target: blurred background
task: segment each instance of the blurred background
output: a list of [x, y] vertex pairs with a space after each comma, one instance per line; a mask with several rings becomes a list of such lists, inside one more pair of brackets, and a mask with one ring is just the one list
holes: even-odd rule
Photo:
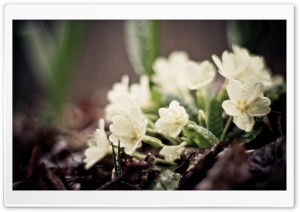
[[[99, 107], [104, 107], [107, 103], [106, 92], [111, 88], [112, 84], [120, 80], [121, 75], [129, 74], [131, 83], [138, 81], [138, 76], [135, 71], [128, 46], [131, 41], [129, 36], [134, 37], [129, 30], [133, 31], [132, 26], [124, 21], [34, 21], [24, 21], [14, 20], [13, 27], [13, 100], [14, 113], [25, 109], [38, 110], [48, 108], [49, 104], [56, 104], [55, 107], [61, 107], [60, 104], [71, 103], [76, 105], [93, 104]], [[224, 50], [231, 49], [231, 42], [239, 43], [249, 48], [252, 53], [264, 56], [268, 67], [275, 73], [286, 74], [286, 21], [213, 21], [179, 20], [171, 21], [165, 20], [159, 22], [157, 28], [158, 40], [160, 44], [157, 56], [168, 56], [173, 50], [183, 50], [189, 53], [190, 58], [197, 61], [211, 59], [211, 54], [221, 55]], [[233, 32], [240, 31], [240, 38], [233, 36]], [[143, 30], [143, 26], [138, 25], [136, 34]]]

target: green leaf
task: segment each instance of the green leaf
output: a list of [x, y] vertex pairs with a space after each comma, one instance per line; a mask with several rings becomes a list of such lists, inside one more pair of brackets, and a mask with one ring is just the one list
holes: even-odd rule
[[206, 122], [207, 124], [207, 129], [212, 132], [215, 136], [219, 138], [221, 135], [224, 128], [224, 126], [222, 116], [222, 111], [220, 103], [217, 101], [216, 97], [214, 97], [210, 99], [208, 104], [206, 116], [207, 118]]
[[242, 47], [245, 47], [250, 50], [250, 51], [254, 49], [256, 42], [261, 31], [262, 25], [262, 21], [258, 20], [229, 20], [231, 21], [227, 21], [227, 43], [230, 48], [231, 48], [233, 43]]
[[167, 106], [174, 100], [178, 101], [180, 104], [180, 105], [184, 107], [189, 116], [189, 120], [196, 122], [198, 121], [198, 111], [197, 107], [193, 104], [189, 103], [182, 98], [178, 96], [169, 94], [170, 95], [166, 95], [164, 101], [164, 105]]
[[263, 128], [263, 123], [264, 125], [263, 119], [257, 119], [251, 131], [249, 132], [244, 133], [241, 137], [242, 141], [245, 143], [247, 143], [253, 140], [262, 132]]
[[209, 148], [213, 146], [215, 144], [219, 142], [218, 138], [211, 132], [205, 128], [201, 126], [199, 126], [195, 124], [189, 124], [185, 126], [182, 131], [184, 136], [186, 137], [186, 140], [185, 141], [190, 145], [195, 146], [199, 148]]
[[53, 22], [52, 28], [41, 22], [30, 21], [26, 27], [26, 32], [24, 38], [27, 42], [27, 53], [35, 74], [41, 84], [48, 94], [51, 107], [46, 116], [51, 119], [55, 118], [59, 113], [63, 104], [67, 101], [69, 91], [73, 76], [76, 70], [76, 66], [80, 55], [80, 51], [83, 43], [84, 34], [86, 30], [86, 21], [63, 21]]
[[168, 169], [165, 169], [160, 172], [160, 173], [150, 184], [148, 188], [150, 190], [173, 190], [177, 189], [179, 184], [180, 178], [180, 174], [174, 172]]
[[270, 88], [266, 91], [265, 92], [265, 96], [269, 98], [271, 101], [272, 102], [278, 100], [282, 94], [286, 92], [286, 85], [285, 83], [283, 84], [279, 84], [281, 85], [274, 86]]
[[85, 29], [85, 21], [70, 21], [68, 26], [67, 35], [63, 41], [61, 46], [58, 51], [56, 59], [52, 65], [53, 76], [55, 81], [51, 86], [51, 96], [52, 102], [57, 111], [60, 111], [62, 105], [66, 100], [69, 90], [73, 75], [74, 75], [81, 48]]
[[135, 69], [136, 73], [141, 75], [143, 74], [150, 75], [154, 73], [152, 66], [155, 59], [159, 56], [160, 38], [160, 21], [156, 20], [150, 21], [152, 20], [130, 20], [125, 22], [125, 38], [128, 55], [134, 69]]

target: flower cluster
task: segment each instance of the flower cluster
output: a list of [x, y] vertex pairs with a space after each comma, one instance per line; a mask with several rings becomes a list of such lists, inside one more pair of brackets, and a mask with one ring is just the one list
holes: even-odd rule
[[[257, 117], [263, 117], [271, 111], [271, 100], [264, 96], [264, 92], [272, 86], [282, 83], [282, 78], [278, 77], [272, 79], [271, 72], [266, 66], [262, 57], [250, 54], [248, 50], [234, 45], [233, 52], [224, 51], [221, 58], [212, 54], [212, 58], [219, 72], [210, 61], [192, 61], [186, 52], [180, 51], [173, 51], [168, 58], [158, 57], [153, 64], [154, 74], [150, 76], [142, 75], [139, 83], [129, 84], [129, 76], [123, 76], [120, 82], [115, 83], [112, 88], [107, 94], [108, 104], [105, 109], [106, 119], [111, 122], [109, 129], [111, 133], [108, 139], [104, 130], [104, 120], [101, 119], [99, 126], [89, 144], [90, 146], [85, 153], [86, 168], [89, 168], [112, 151], [112, 146], [119, 146], [124, 149], [125, 153], [134, 157], [137, 153], [143, 142], [156, 148], [160, 148], [159, 155], [164, 157], [166, 163], [172, 163], [179, 158], [186, 146], [206, 148], [224, 139], [232, 120], [236, 127], [246, 132], [250, 132], [253, 128]], [[208, 91], [217, 73], [224, 77], [223, 98], [209, 90], [204, 96], [202, 91]], [[212, 117], [217, 117], [220, 123], [215, 126], [211, 125]], [[152, 88], [159, 90], [159, 102], [152, 92]], [[170, 95], [178, 98], [169, 100]], [[223, 122], [227, 120], [225, 128]], [[222, 93], [222, 88], [218, 93]], [[212, 103], [216, 104], [213, 108]]]

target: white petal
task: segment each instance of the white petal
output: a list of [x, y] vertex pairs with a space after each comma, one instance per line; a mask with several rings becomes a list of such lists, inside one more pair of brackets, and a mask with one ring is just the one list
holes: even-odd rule
[[94, 165], [104, 157], [108, 152], [97, 147], [91, 147], [87, 149], [86, 148], [84, 155], [85, 153], [86, 158], [82, 161], [85, 163], [85, 169], [88, 169]]
[[183, 127], [179, 127], [181, 126], [178, 127], [171, 130], [170, 129], [168, 133], [170, 137], [175, 138], [179, 135]]
[[256, 97], [262, 97], [263, 95], [263, 84], [261, 82], [257, 82], [257, 80], [253, 79], [247, 79], [243, 85], [242, 88], [242, 99], [246, 99], [248, 102], [252, 102]]
[[173, 120], [163, 119], [165, 118], [161, 118], [157, 120], [155, 124], [155, 126], [159, 133], [160, 132], [165, 132], [174, 127], [174, 123]]
[[224, 51], [222, 55], [222, 61], [224, 69], [224, 72], [228, 73], [232, 73], [236, 72], [237, 68], [234, 56], [232, 53], [228, 53], [227, 51]]
[[200, 63], [196, 63], [191, 61], [187, 63], [187, 65], [185, 67], [185, 76], [187, 83], [187, 87], [188, 85], [189, 89], [196, 90], [201, 88], [208, 84], [214, 79], [216, 71], [210, 62], [206, 60]]
[[242, 64], [248, 61], [250, 57], [250, 55], [247, 49], [239, 47], [240, 46], [234, 45], [232, 47], [234, 54], [238, 59], [238, 61], [241, 65]]
[[176, 109], [180, 107], [180, 105], [178, 101], [174, 100], [170, 103], [169, 108], [172, 109]]
[[172, 52], [169, 56], [169, 60], [171, 64], [178, 65], [182, 65], [186, 63], [184, 62], [187, 62], [189, 58], [187, 53], [183, 51], [176, 51]]
[[212, 59], [218, 68], [221, 73], [224, 73], [225, 71], [223, 67], [222, 63], [219, 57], [215, 55], [212, 55]]
[[162, 57], [158, 58], [157, 58], [154, 63], [153, 66], [153, 70], [154, 68], [155, 72], [168, 72], [170, 68], [169, 67], [168, 61], [164, 58]]
[[102, 131], [104, 131], [105, 123], [103, 118], [102, 117], [99, 121], [98, 126], [98, 128]]
[[164, 156], [165, 160], [171, 162], [175, 162], [173, 161], [180, 158], [180, 154], [178, 154], [177, 149], [178, 151], [178, 146], [164, 146], [159, 153], [160, 155]]
[[142, 145], [141, 141], [134, 143], [134, 145], [126, 145], [124, 148], [125, 153], [129, 155], [133, 155], [131, 154], [138, 148], [142, 146]]
[[249, 112], [248, 110], [249, 115], [254, 116], [263, 116], [267, 114], [271, 111], [271, 108], [269, 107], [271, 103], [269, 99], [266, 97], [257, 97], [257, 98], [253, 100], [253, 102], [249, 105], [250, 107]]
[[226, 113], [227, 114], [231, 116], [238, 116], [240, 114], [235, 104], [233, 103], [229, 100], [225, 100], [222, 105], [222, 107]]
[[245, 116], [238, 116], [234, 117], [233, 121], [236, 125], [237, 126], [241, 129], [246, 131], [247, 132], [251, 131], [253, 127], [254, 123], [254, 118], [248, 115], [243, 115]]
[[235, 105], [239, 99], [240, 100], [242, 96], [242, 86], [241, 82], [240, 82], [236, 80], [231, 79], [230, 81], [229, 79], [229, 83], [226, 87], [227, 92], [230, 99]]

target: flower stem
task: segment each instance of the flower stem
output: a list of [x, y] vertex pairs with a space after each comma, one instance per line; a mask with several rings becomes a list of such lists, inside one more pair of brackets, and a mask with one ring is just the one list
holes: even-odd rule
[[226, 88], [227, 83], [228, 85], [228, 81], [226, 78], [225, 80], [217, 95], [217, 97], [216, 97], [218, 102], [220, 103], [223, 102], [227, 95]]
[[153, 121], [149, 119], [148, 120], [148, 124], [149, 128], [154, 129], [155, 129], [155, 125]]
[[158, 133], [155, 129], [149, 128], [147, 128], [146, 131], [147, 133], [154, 134], [158, 134]]
[[205, 100], [201, 89], [200, 89], [196, 91], [197, 101], [198, 107], [203, 110], [205, 111]]
[[221, 137], [220, 136], [220, 141], [222, 141], [223, 140], [228, 129], [233, 119], [233, 118], [231, 115], [228, 119], [223, 131]]
[[173, 145], [177, 145], [178, 143], [179, 142], [166, 134], [162, 133], [160, 134]]
[[[169, 165], [177, 165], [176, 163], [170, 162], [160, 158], [155, 158], [155, 160], [157, 163]], [[132, 156], [135, 158], [139, 160], [144, 160], [146, 157], [146, 155], [144, 155], [136, 151], [134, 152], [133, 152]]]
[[143, 143], [144, 142], [156, 148], [162, 147], [165, 145], [160, 141], [162, 140], [157, 139], [157, 138], [146, 135], [145, 135], [143, 139]]

